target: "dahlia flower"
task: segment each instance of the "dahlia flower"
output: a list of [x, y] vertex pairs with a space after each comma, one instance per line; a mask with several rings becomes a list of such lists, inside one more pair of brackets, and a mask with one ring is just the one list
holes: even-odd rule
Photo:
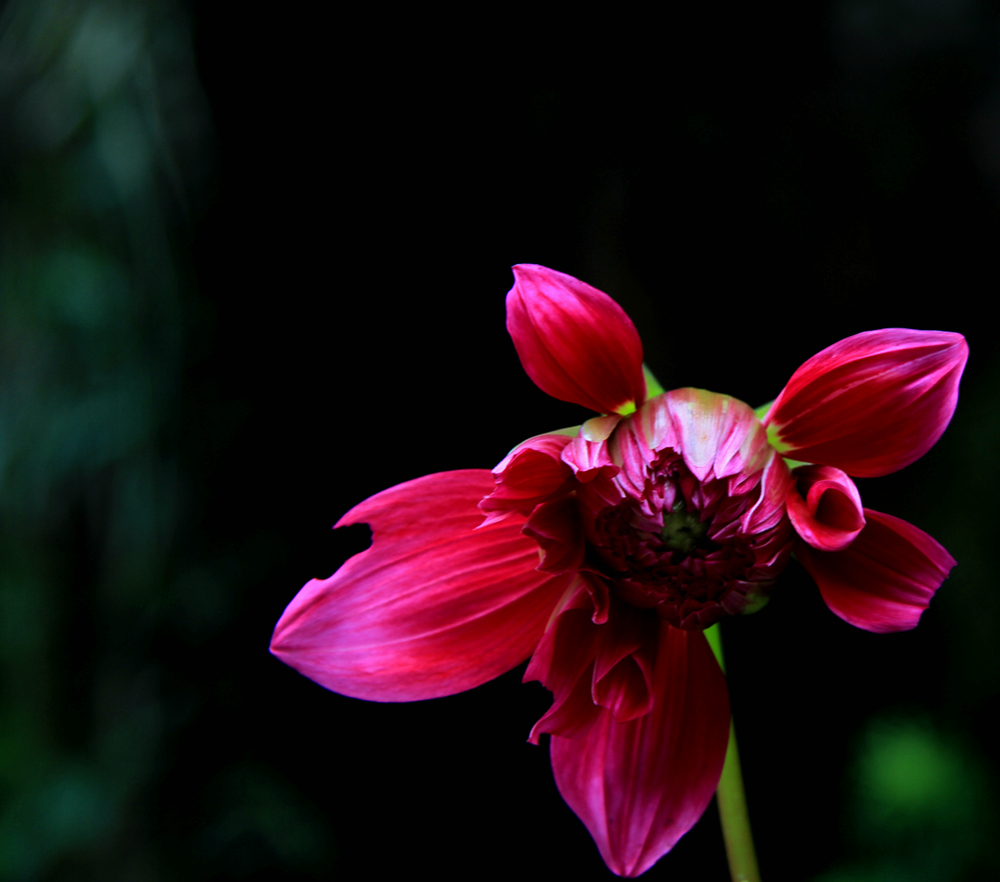
[[609, 869], [633, 877], [649, 869], [700, 818], [719, 783], [729, 737], [730, 715], [726, 681], [703, 631], [723, 618], [759, 610], [793, 553], [813, 577], [829, 609], [854, 626], [880, 632], [913, 628], [955, 562], [936, 540], [903, 520], [864, 508], [851, 476], [879, 476], [898, 470], [926, 453], [950, 422], [968, 350], [962, 335], [892, 328], [862, 333], [834, 344], [801, 365], [771, 406], [755, 410], [730, 396], [689, 388], [663, 392], [643, 367], [642, 342], [624, 311], [607, 295], [572, 277], [540, 266], [520, 265], [507, 300], [507, 325], [523, 367], [542, 391], [598, 412], [579, 428], [538, 435], [519, 444], [492, 470], [461, 470], [428, 475], [382, 491], [346, 513], [336, 525], [368, 523], [374, 542], [327, 579], [309, 581], [286, 608], [273, 634], [271, 652], [331, 691], [371, 701], [407, 701], [445, 696], [476, 687], [530, 658], [524, 680], [538, 680], [553, 693], [552, 707], [534, 724], [529, 741], [548, 733], [555, 780], [562, 796], [587, 827]]

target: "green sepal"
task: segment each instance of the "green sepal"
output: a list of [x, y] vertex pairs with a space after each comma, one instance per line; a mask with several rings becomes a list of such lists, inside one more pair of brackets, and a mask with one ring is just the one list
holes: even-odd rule
[[646, 386], [646, 396], [647, 400], [662, 394], [666, 391], [665, 390], [647, 366], [643, 363], [643, 370]]

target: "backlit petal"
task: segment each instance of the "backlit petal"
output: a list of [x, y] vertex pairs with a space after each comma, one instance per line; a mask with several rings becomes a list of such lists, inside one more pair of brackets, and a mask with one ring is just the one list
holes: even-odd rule
[[553, 769], [560, 793], [588, 828], [610, 870], [621, 876], [636, 876], [646, 871], [696, 823], [706, 808], [718, 784], [726, 752], [729, 729], [729, 703], [725, 680], [702, 632], [677, 630], [662, 622], [653, 675], [653, 711], [637, 719], [621, 723], [606, 709], [584, 734], [575, 739], [553, 736], [551, 742]]
[[309, 581], [288, 606], [276, 627], [270, 650], [289, 665], [329, 689], [345, 695], [377, 701], [417, 700], [452, 694], [475, 687], [514, 667], [531, 654], [559, 597], [565, 590], [565, 579], [536, 571], [539, 558], [537, 543], [520, 532], [525, 519], [517, 515], [483, 527], [478, 502], [495, 487], [492, 473], [485, 469], [432, 474], [382, 491], [349, 511], [336, 526], [367, 522], [373, 529], [373, 546], [348, 560], [330, 579]]
[[955, 333], [901, 329], [885, 329], [861, 333], [836, 343], [809, 359], [796, 371], [767, 414], [765, 422], [776, 432], [780, 449], [795, 460], [834, 466], [853, 476], [868, 477], [885, 475], [908, 465], [926, 453], [939, 438], [951, 420], [957, 401], [959, 383], [969, 353], [965, 338]]
[[825, 602], [834, 613], [852, 625], [874, 632], [908, 630], [915, 627], [931, 599], [956, 562], [936, 540], [914, 526], [898, 518], [865, 508], [866, 526], [846, 550], [835, 552], [818, 551], [802, 541], [796, 544], [795, 553], [817, 583]]
[[645, 397], [642, 344], [633, 324], [618, 304], [601, 291], [569, 275], [536, 265], [523, 264], [513, 267], [515, 284], [507, 296], [507, 326], [524, 369], [539, 388], [555, 398], [580, 404], [600, 413], [626, 413], [641, 405]]

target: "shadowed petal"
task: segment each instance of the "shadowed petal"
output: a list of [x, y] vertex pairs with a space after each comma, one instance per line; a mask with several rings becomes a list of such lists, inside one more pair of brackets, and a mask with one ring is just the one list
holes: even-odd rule
[[779, 449], [796, 460], [834, 466], [853, 476], [871, 477], [889, 474], [919, 459], [935, 444], [951, 420], [957, 401], [959, 383], [969, 353], [965, 339], [957, 333], [903, 329], [885, 329], [861, 333], [836, 343], [809, 359], [795, 372], [769, 411], [765, 421], [776, 435]]
[[864, 508], [866, 525], [849, 547], [839, 552], [820, 552], [802, 541], [796, 544], [795, 553], [818, 585], [824, 600], [831, 611], [852, 625], [875, 633], [914, 629], [933, 596], [956, 562], [936, 540], [914, 526], [898, 518]]
[[540, 556], [536, 542], [520, 533], [525, 519], [515, 514], [500, 522], [481, 527], [480, 500], [495, 487], [492, 473], [485, 469], [432, 474], [382, 491], [349, 511], [336, 526], [368, 522], [373, 528], [373, 546], [348, 560], [331, 578], [307, 583], [285, 610], [275, 629], [270, 650], [283, 661], [325, 687], [342, 694], [376, 701], [407, 701], [449, 695], [475, 687], [514, 667], [532, 653], [565, 586], [565, 579], [536, 571]]
[[824, 551], [838, 551], [850, 545], [861, 531], [865, 524], [860, 495], [852, 480], [842, 471], [833, 467], [812, 465], [797, 468], [793, 473], [796, 482], [790, 486], [787, 496], [787, 512], [798, 535], [815, 548]]
[[541, 553], [542, 561], [538, 568], [543, 571], [555, 575], [577, 570], [584, 561], [585, 543], [575, 497], [568, 496], [562, 499], [540, 504], [525, 522], [523, 532], [537, 541]]
[[523, 264], [513, 267], [515, 284], [507, 296], [507, 327], [525, 371], [538, 387], [555, 398], [580, 404], [599, 413], [627, 413], [643, 403], [646, 389], [641, 341], [631, 321], [618, 304], [601, 291], [569, 275], [536, 265]]
[[595, 660], [593, 675], [592, 694], [594, 703], [610, 710], [617, 721], [623, 722], [637, 718], [651, 712], [655, 698], [652, 689], [652, 680], [658, 624], [657, 617], [622, 604], [615, 604], [615, 618], [609, 617]]
[[588, 828], [609, 868], [620, 876], [636, 876], [646, 871], [698, 821], [717, 787], [725, 757], [729, 730], [729, 704], [725, 679], [702, 632], [677, 630], [662, 622], [653, 676], [653, 711], [637, 719], [619, 724], [608, 709], [577, 739], [552, 736], [551, 751], [554, 774], [560, 793]]
[[569, 490], [573, 476], [572, 469], [561, 460], [562, 452], [573, 437], [563, 434], [544, 434], [527, 440], [516, 447], [493, 469], [496, 485], [490, 494], [479, 503], [479, 508], [488, 515], [487, 523], [505, 517], [508, 512], [515, 511], [527, 517], [539, 503], [557, 498]]
[[557, 732], [569, 737], [578, 737], [597, 719], [599, 709], [592, 700], [591, 689], [594, 662], [600, 643], [602, 626], [594, 623], [595, 609], [592, 590], [588, 590], [587, 582], [597, 579], [585, 573], [568, 578], [572, 593], [562, 596], [557, 611], [550, 620], [527, 667], [522, 681], [538, 680], [553, 693], [553, 704], [532, 728], [528, 740], [536, 745], [541, 734]]

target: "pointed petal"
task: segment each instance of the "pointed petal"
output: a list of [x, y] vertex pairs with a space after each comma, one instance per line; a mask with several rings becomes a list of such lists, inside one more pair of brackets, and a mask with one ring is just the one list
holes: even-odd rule
[[955, 333], [901, 329], [886, 329], [861, 333], [836, 343], [809, 359], [795, 372], [765, 418], [780, 450], [796, 460], [834, 466], [853, 476], [872, 477], [892, 473], [921, 457], [935, 444], [951, 420], [957, 401], [959, 383], [969, 353], [965, 338]]
[[653, 677], [654, 710], [630, 722], [618, 723], [611, 712], [603, 709], [597, 721], [577, 740], [552, 736], [551, 751], [554, 773], [561, 795], [589, 829], [609, 869], [621, 876], [636, 876], [646, 871], [686, 833], [702, 815], [718, 784], [728, 743], [729, 705], [725, 680], [702, 632], [678, 630], [662, 623]]
[[818, 551], [804, 542], [797, 542], [795, 553], [817, 583], [826, 604], [835, 614], [856, 627], [875, 632], [887, 632], [912, 629], [918, 624], [920, 616], [956, 562], [936, 540], [914, 526], [898, 518], [865, 508], [866, 526], [847, 549], [836, 552]]
[[530, 655], [542, 634], [553, 607], [566, 587], [559, 579], [536, 570], [540, 558], [536, 542], [522, 534], [523, 518], [517, 516], [477, 529], [483, 517], [477, 504], [494, 486], [493, 475], [484, 469], [435, 473], [380, 492], [348, 512], [336, 526], [368, 522], [374, 530], [372, 547], [348, 560], [331, 578], [309, 581], [287, 607], [275, 629], [270, 651], [289, 665], [332, 691], [355, 697], [381, 701], [417, 700], [447, 695], [475, 687], [512, 668]]
[[507, 296], [507, 326], [524, 369], [537, 386], [555, 398], [580, 404], [600, 413], [629, 413], [644, 402], [646, 386], [642, 363], [643, 356], [641, 341], [631, 321], [619, 305], [601, 291], [569, 275], [536, 265], [523, 264], [513, 267], [515, 284]]
[[793, 473], [795, 480], [787, 493], [787, 512], [798, 535], [813, 547], [823, 551], [839, 551], [849, 546], [865, 526], [865, 520], [860, 495], [852, 480], [842, 470], [827, 466], [810, 465], [797, 468]]

